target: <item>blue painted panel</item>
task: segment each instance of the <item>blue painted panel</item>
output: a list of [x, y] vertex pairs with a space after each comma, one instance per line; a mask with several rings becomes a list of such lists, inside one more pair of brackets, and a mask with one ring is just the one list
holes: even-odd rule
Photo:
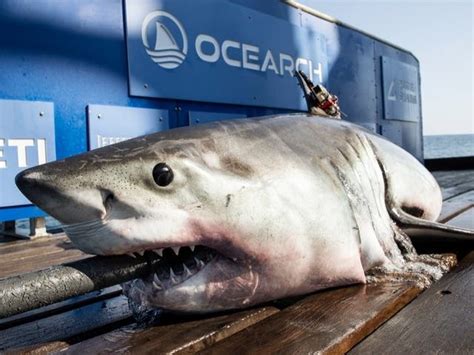
[[[375, 58], [378, 64], [375, 66], [376, 74], [377, 110], [377, 121], [379, 132], [387, 138], [399, 144], [417, 158], [418, 160], [423, 161], [423, 145], [422, 130], [421, 107], [421, 100], [419, 100], [417, 107], [421, 119], [418, 122], [412, 121], [389, 119], [385, 119], [384, 94], [384, 86], [382, 58], [386, 57], [404, 64], [415, 67], [419, 70], [419, 64], [416, 58], [410, 54], [376, 41], [375, 44]], [[419, 79], [418, 72], [415, 78], [411, 79], [418, 81], [418, 98], [421, 98]], [[401, 136], [397, 136], [397, 132], [401, 132]]]
[[378, 133], [377, 131], [377, 127], [376, 123], [364, 122], [357, 122], [357, 124], [369, 130], [374, 133]]
[[383, 56], [381, 59], [382, 63], [383, 79], [384, 119], [419, 122], [420, 118], [420, 114], [419, 103], [420, 99], [419, 94], [418, 68], [412, 65], [399, 61], [395, 59]]
[[193, 125], [201, 123], [205, 123], [222, 120], [226, 120], [238, 118], [243, 118], [247, 116], [237, 113], [224, 113], [204, 111], [189, 111], [189, 125]]
[[147, 134], [170, 129], [168, 110], [151, 109], [128, 107], [101, 105], [88, 105], [87, 111], [88, 115], [89, 139], [89, 149], [93, 149], [98, 148], [132, 138]]
[[420, 140], [418, 136], [419, 132], [417, 128], [417, 123], [412, 122], [387, 121], [382, 127], [381, 134], [386, 137], [390, 137], [390, 140], [396, 144], [410, 152], [414, 152], [418, 151], [422, 149]]
[[326, 50], [326, 37], [309, 26], [297, 26], [274, 16], [229, 1], [213, 0], [192, 1], [178, 0], [166, 1], [126, 0], [127, 49], [129, 69], [130, 95], [145, 97], [171, 98], [219, 103], [224, 103], [304, 110], [306, 105], [292, 75], [295, 67], [305, 70], [316, 82], [326, 81], [328, 68]]
[[[229, 58], [242, 61], [242, 43], [259, 47], [258, 60], [249, 62], [262, 66], [268, 48], [276, 58], [282, 52], [293, 57], [300, 55], [322, 63], [324, 84], [339, 96], [343, 111], [347, 114], [346, 120], [355, 122], [383, 133], [390, 139], [397, 141], [421, 160], [422, 156], [422, 121], [410, 122], [384, 118], [382, 69], [380, 55], [417, 67], [419, 62], [412, 55], [361, 34], [300, 11], [280, 1], [271, 2], [250, 0], [203, 0], [199, 1], [169, 0], [124, 0], [69, 0], [59, 7], [56, 0], [1, 0], [0, 6], [0, 42], [0, 99], [6, 99], [54, 102], [56, 146], [57, 157], [62, 158], [88, 150], [89, 131], [86, 108], [89, 103], [157, 109], [168, 111], [170, 128], [189, 125], [195, 117], [201, 122], [215, 119], [260, 116], [306, 109], [300, 90], [292, 78], [275, 74], [269, 66], [265, 72], [227, 66], [222, 56], [222, 45], [226, 39], [240, 43], [240, 49], [229, 47]], [[175, 69], [163, 69], [148, 56], [142, 42], [139, 16], [137, 17], [138, 37], [134, 39], [136, 47], [126, 47], [125, 27], [132, 25], [124, 17], [124, 7], [136, 7], [135, 12], [146, 11], [164, 10], [175, 16], [183, 26], [188, 38], [188, 53], [183, 63]], [[200, 34], [211, 35], [220, 45], [220, 58], [214, 63], [200, 61], [195, 49], [195, 39]], [[38, 215], [39, 210], [30, 206], [0, 207], [0, 218], [18, 218]], [[127, 56], [145, 57], [148, 61], [142, 70], [131, 75], [128, 71]], [[161, 20], [181, 48], [182, 43], [171, 20], [167, 18]], [[152, 20], [147, 32], [149, 44], [156, 45], [156, 21]], [[129, 96], [132, 83], [136, 83], [144, 93]], [[304, 3], [317, 8], [317, 0], [305, 0]], [[206, 42], [203, 47], [205, 55], [213, 48]], [[161, 96], [149, 95], [149, 89], [157, 91]], [[165, 95], [170, 87], [176, 91], [169, 96]], [[189, 75], [178, 74], [185, 69]], [[277, 68], [280, 63], [275, 59]]]
[[340, 28], [337, 37], [338, 45], [333, 44], [338, 50], [332, 52], [329, 61], [331, 64], [327, 86], [329, 90], [338, 96], [340, 106], [345, 115], [344, 119], [363, 125], [375, 126], [377, 119], [377, 106], [374, 52], [374, 41], [361, 34], [345, 28]]
[[0, 208], [0, 221], [9, 221], [18, 219], [23, 218], [28, 218], [41, 217], [46, 215], [42, 210], [37, 207], [33, 205], [25, 206], [10, 207]]
[[55, 160], [54, 111], [53, 103], [43, 102], [33, 102], [13, 100], [0, 100], [0, 207], [30, 204], [16, 187], [14, 181], [16, 174], [27, 168]]

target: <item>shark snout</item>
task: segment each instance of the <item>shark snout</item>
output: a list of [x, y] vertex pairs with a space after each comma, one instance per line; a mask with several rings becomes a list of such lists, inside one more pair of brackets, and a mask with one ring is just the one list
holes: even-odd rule
[[50, 195], [54, 196], [56, 193], [55, 189], [49, 184], [46, 181], [42, 176], [41, 172], [32, 169], [28, 169], [19, 173], [15, 178], [15, 182], [20, 191], [28, 198], [31, 202], [36, 203], [45, 195]]
[[67, 179], [63, 178], [59, 175], [44, 174], [40, 169], [32, 168], [24, 171], [18, 174], [15, 179], [16, 184], [20, 191], [33, 203], [49, 214], [63, 223], [68, 224], [78, 223], [98, 219], [102, 219], [106, 213], [106, 208], [105, 204], [108, 194], [93, 186], [79, 188], [76, 186], [68, 184]]

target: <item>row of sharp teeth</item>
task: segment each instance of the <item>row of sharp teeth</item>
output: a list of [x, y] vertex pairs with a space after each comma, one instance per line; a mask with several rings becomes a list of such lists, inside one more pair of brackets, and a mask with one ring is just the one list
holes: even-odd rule
[[[170, 268], [169, 273], [170, 271], [170, 276], [169, 280], [171, 281], [171, 285], [175, 285], [184, 281], [195, 274], [196, 273], [193, 273], [187, 268], [185, 264], [183, 264], [184, 270], [184, 275], [182, 276], [178, 276], [174, 273], [172, 268]], [[155, 289], [162, 290], [167, 287], [165, 285], [164, 281], [163, 281], [159, 278], [157, 274], [154, 274], [153, 277], [152, 283]], [[198, 269], [200, 270], [205, 265], [201, 260], [194, 258], [198, 265]]]
[[[141, 250], [143, 251], [140, 251], [132, 253], [128, 253], [126, 254], [132, 257], [135, 258], [139, 256], [144, 256], [145, 250]], [[163, 250], [166, 248], [161, 248], [163, 249], [157, 249], [149, 250], [155, 253], [161, 257], [163, 257]], [[181, 248], [181, 247], [177, 246], [179, 247], [170, 247], [174, 252], [177, 256], [178, 255]], [[194, 252], [195, 248], [195, 246], [188, 246], [191, 250], [192, 251]]]

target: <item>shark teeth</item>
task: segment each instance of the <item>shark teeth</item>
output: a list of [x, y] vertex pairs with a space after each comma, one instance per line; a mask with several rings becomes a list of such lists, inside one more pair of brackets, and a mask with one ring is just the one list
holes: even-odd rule
[[194, 259], [199, 269], [203, 268], [205, 264], [204, 263], [203, 261], [195, 257], [194, 258]]
[[146, 255], [147, 262], [152, 262], [154, 272], [145, 279], [154, 291], [164, 292], [168, 289], [175, 287], [189, 279], [201, 271], [218, 254], [214, 249], [200, 245], [180, 246], [162, 248], [141, 250], [125, 254], [135, 259], [139, 259], [143, 263]]
[[174, 273], [172, 268], [170, 266], [170, 280], [171, 280], [173, 284], [175, 284], [179, 283], [180, 280], [178, 278]]
[[159, 249], [147, 250], [146, 253], [153, 253], [159, 256], [153, 263], [154, 273], [145, 279], [154, 291], [163, 292], [184, 282], [203, 270], [206, 265], [218, 255], [216, 251], [208, 247], [199, 245], [190, 247], [186, 246], [180, 247], [172, 247]]
[[152, 283], [154, 287], [155, 288], [159, 290], [161, 290], [163, 289], [163, 285], [161, 281], [156, 274], [154, 274]]
[[184, 276], [187, 278], [193, 275], [193, 274], [188, 268], [185, 264], [183, 264], [184, 270]]
[[[183, 247], [179, 246], [175, 246], [177, 247], [173, 247], [154, 249], [150, 250], [162, 258], [164, 249], [168, 249], [168, 248], [173, 250], [176, 256], [178, 256], [180, 252]], [[141, 250], [133, 253], [128, 253], [126, 254], [134, 258], [144, 256], [146, 250]], [[186, 246], [194, 253], [196, 249], [196, 245], [192, 245], [190, 246]]]

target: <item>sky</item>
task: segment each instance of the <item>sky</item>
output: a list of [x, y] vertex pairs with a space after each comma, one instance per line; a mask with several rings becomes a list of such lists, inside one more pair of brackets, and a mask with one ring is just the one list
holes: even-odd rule
[[424, 135], [447, 134], [474, 134], [473, 89], [474, 74], [473, 63], [473, 23], [474, 11], [473, 0], [430, 0], [403, 0], [397, 1], [375, 0], [300, 0], [300, 2], [358, 28], [380, 37], [412, 52], [420, 61]]

